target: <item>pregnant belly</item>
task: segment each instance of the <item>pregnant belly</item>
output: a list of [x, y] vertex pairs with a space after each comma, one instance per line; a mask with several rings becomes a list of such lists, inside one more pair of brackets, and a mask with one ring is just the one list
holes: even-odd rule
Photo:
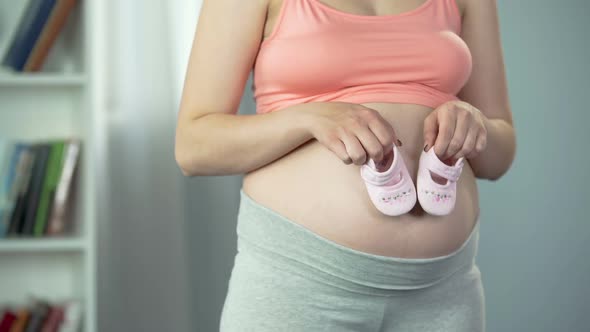
[[[469, 235], [479, 214], [479, 206], [476, 179], [468, 161], [464, 164], [461, 176], [457, 183], [457, 194], [455, 209], [447, 216], [435, 216], [425, 213], [417, 203], [409, 213], [398, 216], [390, 216], [380, 213], [372, 204], [360, 175], [360, 166], [353, 164], [346, 165], [331, 151], [316, 140], [312, 139], [271, 163], [245, 174], [243, 180], [243, 190], [257, 202], [322, 236], [337, 243], [357, 250], [379, 255], [412, 258], [429, 258], [448, 254], [459, 248]], [[423, 136], [423, 121], [432, 109], [422, 105], [384, 103], [366, 103], [365, 106], [375, 109], [392, 125], [403, 145], [400, 149], [415, 185], [419, 156], [424, 145]]]

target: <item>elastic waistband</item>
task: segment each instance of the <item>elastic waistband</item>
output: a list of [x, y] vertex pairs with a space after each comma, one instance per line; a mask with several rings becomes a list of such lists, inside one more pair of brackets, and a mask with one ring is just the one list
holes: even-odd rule
[[379, 290], [393, 290], [416, 289], [430, 286], [448, 277], [462, 268], [467, 268], [475, 263], [479, 239], [479, 215], [469, 236], [461, 246], [450, 254], [428, 258], [407, 258], [377, 255], [347, 247], [325, 238], [254, 200], [240, 188], [241, 198], [237, 220], [238, 250], [251, 249], [273, 260], [281, 260], [290, 264], [298, 264], [298, 269], [303, 267], [329, 274], [332, 280], [340, 280]]

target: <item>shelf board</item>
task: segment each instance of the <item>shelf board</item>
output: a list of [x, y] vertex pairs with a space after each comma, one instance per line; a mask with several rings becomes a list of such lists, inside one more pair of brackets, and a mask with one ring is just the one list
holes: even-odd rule
[[0, 238], [0, 254], [4, 253], [19, 252], [71, 252], [82, 251], [86, 249], [86, 244], [83, 238], [65, 238]]
[[84, 85], [86, 81], [85, 76], [82, 74], [41, 73], [6, 74], [4, 73], [0, 73], [0, 87], [75, 87]]

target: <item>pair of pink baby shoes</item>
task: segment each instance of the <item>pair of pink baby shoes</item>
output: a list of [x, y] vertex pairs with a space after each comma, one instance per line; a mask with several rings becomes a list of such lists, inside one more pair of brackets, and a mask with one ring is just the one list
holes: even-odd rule
[[[393, 160], [389, 168], [382, 172], [378, 171], [374, 161], [370, 158], [360, 169], [360, 174], [366, 185], [367, 191], [371, 200], [377, 209], [386, 215], [395, 216], [409, 212], [418, 200], [423, 209], [428, 213], [434, 215], [446, 215], [453, 210], [456, 198], [456, 183], [461, 173], [464, 162], [464, 157], [459, 158], [452, 167], [442, 162], [434, 152], [434, 148], [430, 148], [427, 152], [422, 151], [419, 161], [416, 188], [406, 167], [402, 156], [397, 147], [393, 144]], [[445, 184], [439, 184], [432, 179], [431, 172], [447, 180]]]

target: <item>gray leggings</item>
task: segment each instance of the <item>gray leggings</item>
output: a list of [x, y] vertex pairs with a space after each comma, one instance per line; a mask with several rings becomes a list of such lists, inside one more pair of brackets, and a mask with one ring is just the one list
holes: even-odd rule
[[346, 247], [321, 236], [256, 202], [241, 189], [237, 225], [238, 247], [220, 320], [220, 332], [278, 332], [283, 331], [304, 332], [327, 331], [343, 332], [348, 331], [362, 332], [395, 331], [428, 332], [432, 331], [485, 332], [485, 302], [480, 270], [475, 263], [479, 237], [479, 217], [469, 237], [460, 248], [445, 256], [415, 259], [376, 255]]

